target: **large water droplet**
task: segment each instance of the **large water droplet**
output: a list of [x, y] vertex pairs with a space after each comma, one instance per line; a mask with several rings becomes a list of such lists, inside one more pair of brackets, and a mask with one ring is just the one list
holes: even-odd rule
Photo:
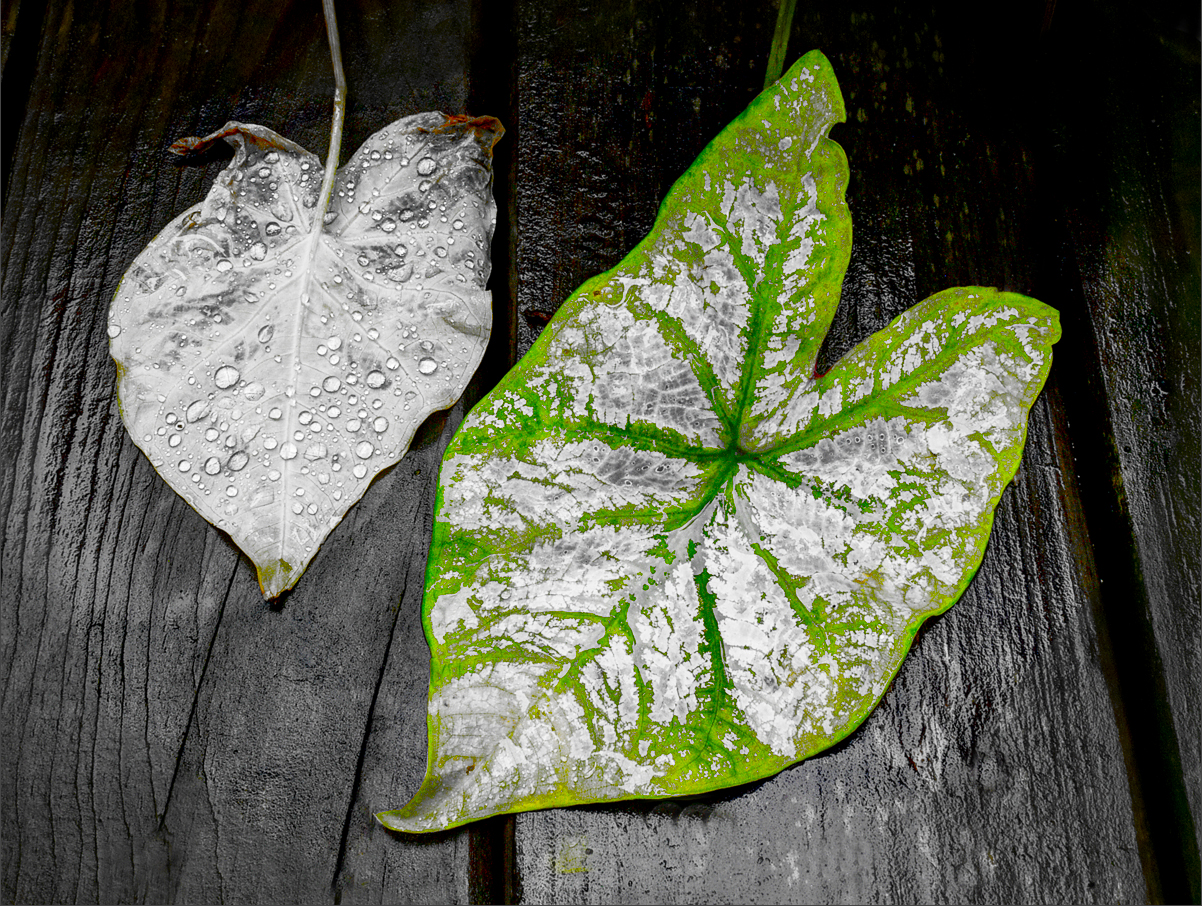
[[429, 375], [435, 372], [438, 366], [436, 361], [432, 358], [428, 357], [423, 357], [418, 364], [418, 370], [424, 375]]
[[120, 335], [122, 328], [116, 324], [110, 324], [107, 329], [107, 334], [109, 338], [115, 338]]
[[297, 456], [298, 452], [297, 446], [291, 442], [285, 442], [280, 449], [280, 457], [285, 460], [292, 460]]
[[197, 400], [190, 404], [186, 410], [185, 417], [189, 423], [194, 423], [206, 417], [210, 411], [210, 403], [206, 400]]
[[249, 456], [245, 451], [240, 450], [233, 453], [229, 460], [228, 465], [231, 471], [237, 472], [242, 470], [248, 464]]
[[328, 453], [328, 447], [323, 443], [315, 443], [308, 446], [304, 455], [306, 460], [311, 461], [316, 461], [325, 458]]
[[399, 367], [400, 363], [395, 357], [390, 357], [385, 363], [386, 367], [390, 370], [395, 370]]
[[326, 377], [323, 381], [322, 388], [328, 392], [336, 392], [341, 385], [341, 381], [335, 376], [331, 375]]
[[336, 336], [328, 337], [327, 344], [330, 350], [338, 350], [342, 344], [342, 339]]
[[270, 450], [275, 450], [279, 443], [275, 437], [266, 437], [263, 443], [265, 449]]
[[181, 460], [178, 465], [178, 468], [181, 473], [188, 473], [191, 469], [191, 463], [187, 460]]
[[384, 220], [380, 223], [380, 229], [385, 232], [388, 233], [395, 231], [397, 225], [394, 219], [389, 218]]
[[[367, 467], [361, 463], [355, 465], [352, 470], [355, 477], [361, 479], [365, 477], [367, 473]], [[341, 493], [337, 493], [333, 496], [337, 499], [341, 497]]]
[[268, 413], [268, 417], [273, 420], [279, 420], [282, 416], [282, 410], [277, 407], [273, 407]]
[[267, 236], [277, 236], [281, 231], [281, 226], [278, 222], [272, 221], [265, 224], [264, 231]]
[[274, 326], [270, 324], [267, 324], [258, 331], [257, 337], [259, 342], [263, 344], [269, 343], [272, 339], [274, 335]]
[[271, 171], [269, 167], [263, 166], [258, 171], [258, 176], [262, 178], [266, 178], [271, 175]]
[[426, 157], [419, 161], [416, 168], [418, 173], [423, 176], [428, 176], [433, 173], [437, 166], [435, 161], [431, 157]]
[[247, 400], [256, 401], [265, 395], [265, 386], [258, 382], [252, 382], [243, 387], [243, 394]]
[[238, 381], [240, 377], [240, 373], [238, 369], [231, 365], [222, 365], [217, 370], [214, 377], [214, 382], [219, 389], [227, 389], [235, 385]]
[[204, 464], [204, 470], [206, 474], [213, 475], [218, 474], [221, 470], [222, 465], [220, 461], [217, 457], [209, 457]]
[[369, 441], [362, 441], [355, 446], [355, 454], [361, 459], [368, 459], [373, 455], [374, 451], [373, 444]]
[[215, 265], [217, 271], [222, 273], [230, 271], [233, 267], [233, 263], [227, 258], [220, 258]]
[[181, 436], [178, 434], [172, 434], [168, 439], [168, 443], [170, 447], [174, 447], [178, 446], [181, 442]]
[[[238, 489], [235, 485], [231, 484], [226, 487], [225, 492], [226, 496], [232, 498], [238, 496]], [[235, 509], [236, 512], [236, 506]]]
[[218, 429], [214, 427], [210, 427], [205, 432], [205, 439], [210, 442], [216, 441], [219, 437], [219, 433]]
[[267, 251], [267, 247], [263, 242], [259, 241], [250, 246], [248, 253], [252, 259], [260, 261], [266, 257]]
[[375, 418], [372, 424], [374, 430], [378, 433], [382, 433], [387, 430], [389, 422], [384, 416], [380, 416]]
[[311, 411], [307, 410], [302, 410], [298, 415], [298, 422], [303, 425], [309, 425], [313, 420], [313, 415]]
[[366, 377], [366, 381], [369, 387], [373, 389], [379, 389], [385, 384], [386, 378], [384, 374], [377, 370], [371, 370]]

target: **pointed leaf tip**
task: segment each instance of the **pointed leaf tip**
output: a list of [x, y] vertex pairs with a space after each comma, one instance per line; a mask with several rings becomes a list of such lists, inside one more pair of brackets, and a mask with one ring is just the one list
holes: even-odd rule
[[206, 519], [229, 534], [256, 564], [263, 593], [271, 598], [294, 586], [323, 541], [380, 471], [403, 457], [417, 427], [431, 412], [452, 406], [475, 370], [490, 334], [489, 247], [496, 219], [491, 187], [491, 150], [503, 130], [497, 120], [426, 113], [401, 119], [372, 136], [339, 172], [329, 212], [318, 210], [323, 171], [317, 157], [266, 127], [232, 122], [205, 138], [185, 140], [185, 152], [227, 140], [236, 153], [203, 202], [180, 215], [144, 249], [122, 280], [110, 309], [111, 352], [118, 365], [120, 409], [132, 437], [169, 485]]
[[497, 813], [571, 804], [700, 793], [767, 777], [850, 734], [880, 700], [923, 621], [958, 599], [981, 560], [997, 501], [1020, 461], [1028, 411], [1046, 378], [1059, 328], [1055, 312], [1030, 298], [979, 287], [949, 289], [915, 306], [816, 378], [813, 366], [837, 302], [850, 250], [846, 157], [825, 133], [843, 114], [842, 99], [824, 56], [810, 53], [716, 138], [669, 193], [651, 233], [618, 267], [589, 281], [564, 303], [531, 352], [464, 421], [444, 457], [423, 609], [432, 656], [427, 777], [405, 809], [380, 814], [384, 824], [413, 831], [449, 827]]

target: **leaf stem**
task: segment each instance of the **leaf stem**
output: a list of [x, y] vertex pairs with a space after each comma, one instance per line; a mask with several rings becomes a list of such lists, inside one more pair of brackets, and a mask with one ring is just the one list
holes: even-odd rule
[[778, 16], [765, 77], [764, 88], [768, 88], [780, 79], [784, 65], [784, 61], [791, 32], [793, 18], [797, 0], [780, 0]]
[[342, 62], [339, 37], [333, 0], [322, 0], [335, 81], [334, 109], [331, 127], [329, 150], [327, 156], [317, 215], [315, 225], [319, 231], [330, 203], [339, 160], [346, 103], [347, 88]]

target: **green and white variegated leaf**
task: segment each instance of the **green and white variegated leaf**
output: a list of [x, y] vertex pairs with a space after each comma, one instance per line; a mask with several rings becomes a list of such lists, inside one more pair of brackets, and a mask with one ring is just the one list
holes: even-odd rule
[[1056, 312], [1033, 299], [983, 288], [950, 289], [922, 302], [817, 378], [814, 363], [835, 309], [850, 249], [846, 159], [826, 132], [845, 112], [828, 60], [815, 51], [804, 58], [720, 134], [670, 192], [650, 236], [617, 267], [585, 284], [561, 309], [529, 355], [464, 422], [444, 459], [424, 610], [432, 658], [427, 778], [411, 803], [379, 816], [387, 826], [415, 832], [444, 828], [499, 812], [620, 799], [692, 794], [763, 778], [831, 745], [854, 730], [883, 695], [923, 621], [956, 601], [981, 561], [996, 503], [1019, 465], [1028, 411], [1045, 379], [1059, 330]]
[[168, 484], [205, 518], [228, 533], [256, 564], [263, 593], [272, 598], [294, 585], [324, 539], [362, 495], [376, 473], [402, 458], [418, 426], [431, 412], [453, 405], [476, 369], [490, 334], [489, 245], [496, 217], [491, 192], [491, 149], [503, 131], [497, 121], [424, 113], [396, 121], [370, 138], [338, 173], [328, 212], [318, 202], [324, 171], [316, 156], [263, 126], [235, 123], [184, 146], [196, 149], [225, 138], [236, 153], [203, 202], [181, 214], [140, 254], [119, 285], [110, 313], [111, 352], [118, 365], [120, 407], [129, 432]]

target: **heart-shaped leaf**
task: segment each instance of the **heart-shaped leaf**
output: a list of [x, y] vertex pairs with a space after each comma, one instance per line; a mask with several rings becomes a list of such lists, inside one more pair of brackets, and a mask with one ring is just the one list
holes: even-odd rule
[[947, 290], [917, 305], [819, 377], [813, 366], [833, 314], [850, 251], [846, 158], [826, 132], [843, 114], [842, 100], [828, 61], [816, 51], [805, 57], [714, 140], [671, 191], [649, 236], [618, 267], [586, 283], [561, 309], [529, 355], [464, 422], [444, 459], [424, 611], [432, 653], [428, 775], [406, 807], [378, 816], [388, 826], [413, 832], [444, 828], [499, 812], [618, 799], [694, 794], [762, 778], [834, 744], [860, 723], [883, 694], [923, 621], [956, 601], [981, 560], [998, 498], [1018, 467], [1029, 408], [1045, 379], [1059, 330], [1056, 312], [1031, 299], [979, 287]]
[[256, 564], [263, 593], [272, 598], [294, 585], [323, 540], [362, 495], [376, 473], [402, 458], [418, 426], [432, 412], [454, 404], [481, 359], [490, 332], [489, 245], [496, 217], [491, 192], [491, 149], [503, 131], [497, 121], [425, 113], [399, 120], [372, 136], [339, 172], [328, 213], [319, 202], [323, 168], [315, 156], [265, 127], [234, 123], [203, 139], [187, 141], [195, 149], [225, 138], [236, 153], [203, 202], [180, 215], [137, 257], [118, 289], [110, 313], [111, 352], [118, 365], [120, 408], [131, 435], [166, 481], [205, 518], [228, 533]]

